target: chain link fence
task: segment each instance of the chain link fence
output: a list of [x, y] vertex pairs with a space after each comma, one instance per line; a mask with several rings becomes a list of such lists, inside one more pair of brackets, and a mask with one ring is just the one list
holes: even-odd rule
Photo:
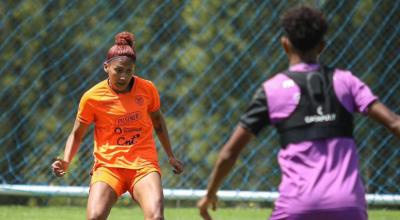
[[[163, 180], [164, 187], [175, 189], [205, 189], [207, 178], [217, 156], [219, 150], [228, 138], [256, 88], [265, 80], [277, 72], [287, 68], [288, 64], [279, 42], [282, 34], [279, 24], [279, 17], [287, 9], [299, 3], [306, 3], [321, 9], [325, 13], [330, 25], [327, 41], [327, 47], [320, 58], [324, 63], [348, 69], [366, 82], [385, 104], [399, 113], [399, 60], [400, 56], [399, 21], [400, 1], [350, 1], [322, 0], [318, 1], [262, 0], [236, 1], [188, 0], [184, 1], [166, 0], [141, 1], [57, 0], [18, 1], [4, 0], [0, 3], [0, 71], [0, 183], [11, 184], [88, 186], [93, 158], [92, 154], [93, 140], [92, 131], [86, 137], [70, 168], [70, 172], [63, 178], [56, 178], [51, 174], [50, 165], [53, 158], [62, 154], [67, 137], [72, 127], [80, 97], [84, 91], [107, 77], [102, 68], [107, 50], [113, 43], [115, 33], [126, 30], [136, 34], [137, 64], [137, 76], [152, 80], [160, 91], [163, 112], [165, 113], [174, 150], [179, 158], [185, 162], [185, 173], [179, 177], [172, 174], [164, 153], [159, 146], [159, 156], [164, 175]], [[356, 119], [356, 138], [359, 144], [360, 164], [368, 193], [387, 194], [400, 194], [400, 152], [399, 141], [381, 126], [359, 115]], [[276, 158], [279, 145], [275, 131], [269, 127], [245, 149], [234, 169], [224, 183], [222, 190], [277, 191], [280, 173]]]

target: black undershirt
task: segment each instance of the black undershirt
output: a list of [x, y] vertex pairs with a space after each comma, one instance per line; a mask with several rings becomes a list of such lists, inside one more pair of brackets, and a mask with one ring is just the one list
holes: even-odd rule
[[256, 135], [265, 127], [270, 124], [268, 109], [267, 101], [266, 99], [266, 95], [263, 86], [259, 87], [261, 88], [258, 88], [244, 114], [241, 116], [239, 124], [240, 125], [250, 131], [255, 135]]

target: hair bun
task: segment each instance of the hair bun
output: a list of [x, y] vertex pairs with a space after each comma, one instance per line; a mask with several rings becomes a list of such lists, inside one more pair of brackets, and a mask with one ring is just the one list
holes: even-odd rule
[[120, 32], [122, 33], [118, 33], [115, 37], [115, 44], [118, 45], [128, 45], [133, 48], [134, 48], [135, 37], [132, 33], [128, 32]]

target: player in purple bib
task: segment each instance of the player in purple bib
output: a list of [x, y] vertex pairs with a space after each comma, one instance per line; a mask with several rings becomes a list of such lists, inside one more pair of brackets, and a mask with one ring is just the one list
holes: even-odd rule
[[353, 113], [360, 113], [372, 118], [386, 127], [396, 136], [400, 137], [400, 117], [392, 112], [376, 98], [368, 86], [349, 71], [323, 66], [318, 63], [318, 57], [324, 47], [323, 38], [327, 30], [327, 23], [322, 13], [309, 7], [301, 6], [287, 11], [281, 19], [285, 35], [280, 40], [289, 60], [290, 69], [277, 74], [262, 84], [255, 94], [247, 110], [240, 120], [239, 124], [230, 138], [221, 151], [214, 169], [211, 173], [207, 193], [197, 204], [204, 219], [211, 219], [207, 209], [209, 205], [215, 207], [217, 199], [216, 193], [223, 180], [231, 169], [241, 151], [254, 135], [258, 134], [265, 126], [272, 125], [277, 128], [282, 147], [277, 155], [282, 174], [278, 197], [270, 220], [340, 220], [344, 219], [359, 220], [367, 220], [365, 192], [360, 175], [356, 145], [353, 136]]

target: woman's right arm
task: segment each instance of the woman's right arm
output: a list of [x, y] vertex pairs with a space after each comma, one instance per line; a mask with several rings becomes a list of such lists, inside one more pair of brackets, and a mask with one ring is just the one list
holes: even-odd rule
[[69, 164], [75, 155], [78, 150], [84, 136], [87, 130], [90, 125], [89, 124], [85, 124], [76, 119], [74, 125], [74, 126], [67, 140], [64, 152], [64, 156], [63, 159], [59, 158], [56, 159], [52, 164], [52, 169], [54, 174], [59, 177], [63, 176], [66, 172]]
[[400, 116], [396, 114], [390, 110], [383, 104], [378, 101], [376, 101], [369, 107], [368, 111], [368, 115], [373, 119], [383, 125], [388, 129], [395, 135], [400, 138]]

